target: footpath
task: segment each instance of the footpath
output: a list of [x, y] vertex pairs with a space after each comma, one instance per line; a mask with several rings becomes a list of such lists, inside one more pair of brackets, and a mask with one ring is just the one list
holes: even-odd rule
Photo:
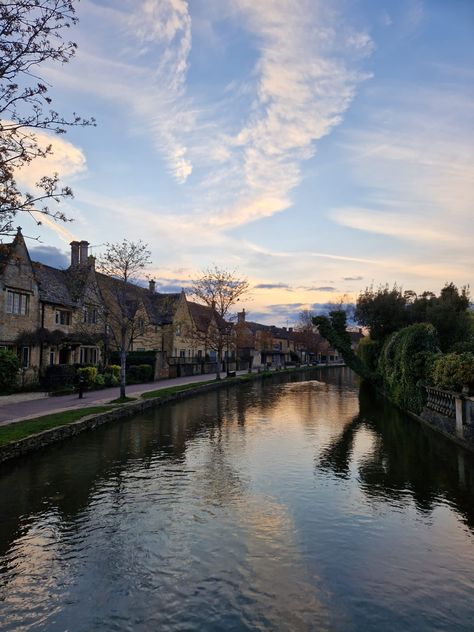
[[[51, 397], [46, 393], [22, 393], [0, 397], [0, 426], [4, 426], [12, 423], [68, 410], [83, 409], [104, 405], [120, 396], [119, 386], [95, 391], [85, 391], [82, 400], [75, 394]], [[189, 384], [209, 381], [215, 378], [215, 374], [208, 374], [163, 380], [156, 382], [148, 382], [144, 384], [128, 385], [126, 389], [127, 396], [137, 397], [144, 393]], [[248, 371], [238, 371], [237, 375], [244, 375]], [[225, 378], [224, 372], [221, 378]]]

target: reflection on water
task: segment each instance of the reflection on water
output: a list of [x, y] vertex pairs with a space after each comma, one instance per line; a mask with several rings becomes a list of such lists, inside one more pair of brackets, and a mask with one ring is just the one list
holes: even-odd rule
[[419, 630], [474, 630], [474, 469], [472, 457], [407, 417], [358, 383], [346, 368], [297, 376], [277, 376], [270, 381], [203, 395], [80, 436], [0, 468], [0, 629], [5, 630]]

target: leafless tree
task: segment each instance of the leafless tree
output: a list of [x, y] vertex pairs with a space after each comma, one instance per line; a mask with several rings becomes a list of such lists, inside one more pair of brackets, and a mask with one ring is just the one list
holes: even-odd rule
[[144, 270], [150, 262], [150, 252], [147, 245], [140, 241], [132, 242], [125, 239], [120, 243], [107, 243], [105, 253], [99, 258], [98, 265], [99, 269], [103, 274], [99, 282], [107, 310], [107, 321], [110, 333], [120, 354], [120, 397], [125, 399], [126, 377], [126, 357], [134, 338], [141, 333], [140, 331], [138, 311], [141, 303], [138, 289], [136, 283], [139, 273]]
[[216, 352], [216, 379], [220, 379], [223, 350], [228, 345], [232, 335], [232, 324], [229, 322], [233, 306], [249, 293], [249, 281], [244, 277], [240, 277], [235, 270], [229, 270], [215, 266], [204, 271], [201, 276], [192, 283], [190, 293], [198, 302], [207, 306], [215, 314], [210, 320], [207, 332], [194, 331], [192, 334], [197, 340]]
[[49, 203], [73, 196], [70, 187], [60, 185], [58, 173], [46, 174], [36, 183], [36, 190], [32, 192], [26, 191], [19, 187], [16, 180], [19, 170], [26, 168], [32, 161], [46, 157], [54, 152], [51, 144], [45, 146], [38, 136], [42, 133], [64, 134], [68, 126], [94, 125], [93, 119], [86, 120], [74, 113], [68, 120], [51, 108], [52, 103], [47, 84], [39, 75], [42, 65], [52, 63], [65, 64], [75, 55], [76, 43], [63, 40], [62, 33], [77, 22], [73, 0], [3, 0], [0, 4], [0, 235], [11, 233], [14, 216], [20, 212], [44, 214], [57, 220], [68, 221], [63, 212], [49, 209]]

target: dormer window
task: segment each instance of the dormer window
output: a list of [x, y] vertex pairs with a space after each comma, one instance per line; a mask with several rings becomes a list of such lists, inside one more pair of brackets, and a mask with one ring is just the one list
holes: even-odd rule
[[7, 290], [7, 296], [6, 309], [7, 313], [18, 315], [27, 315], [29, 310], [29, 296], [28, 294]]

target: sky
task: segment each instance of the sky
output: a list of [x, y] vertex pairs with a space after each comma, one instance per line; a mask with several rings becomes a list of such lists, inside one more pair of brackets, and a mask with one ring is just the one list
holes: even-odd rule
[[[23, 233], [41, 236], [41, 244], [32, 243], [33, 258], [66, 267], [70, 240], [86, 239], [97, 256], [108, 242], [140, 239], [149, 244], [153, 262], [147, 273], [156, 279], [159, 291], [179, 291], [208, 266], [226, 267], [251, 280], [252, 294], [242, 304], [253, 319], [278, 325], [291, 324], [303, 308], [316, 309], [328, 302], [352, 301], [365, 286], [397, 282], [405, 289], [438, 291], [448, 280], [462, 286], [473, 281], [474, 257], [474, 2], [468, 0], [130, 0], [81, 0], [77, 5], [78, 25], [68, 35], [78, 43], [77, 55], [68, 65], [43, 68], [56, 111], [96, 117], [97, 127], [69, 129], [67, 135], [53, 138], [54, 154], [47, 165], [73, 187], [75, 198], [63, 205], [73, 222], [66, 224], [47, 223], [38, 228], [22, 217]], [[31, 185], [45, 169], [45, 160], [21, 174], [22, 185]]]

